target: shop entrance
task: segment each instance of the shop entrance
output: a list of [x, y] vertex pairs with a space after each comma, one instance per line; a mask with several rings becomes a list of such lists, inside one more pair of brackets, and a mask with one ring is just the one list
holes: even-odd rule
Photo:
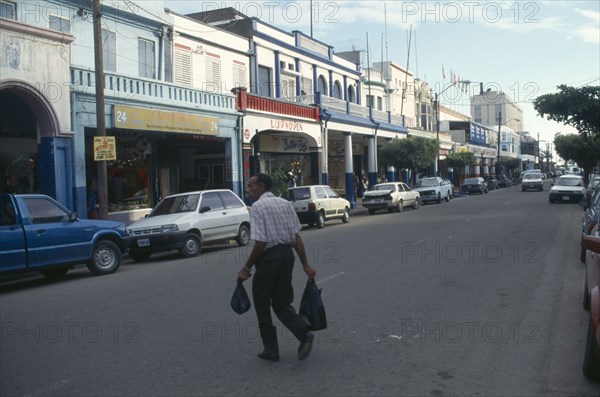
[[17, 95], [8, 89], [0, 90], [0, 106], [2, 110], [0, 114], [0, 193], [32, 193], [40, 191], [40, 186], [37, 135], [37, 120], [35, 115], [26, 103]]

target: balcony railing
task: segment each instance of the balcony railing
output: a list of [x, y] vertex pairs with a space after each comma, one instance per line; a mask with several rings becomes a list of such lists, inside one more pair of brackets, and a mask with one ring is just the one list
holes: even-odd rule
[[265, 112], [282, 115], [311, 119], [316, 121], [320, 121], [320, 109], [316, 104], [305, 105], [297, 103], [293, 103], [285, 98], [274, 98], [258, 96], [253, 94], [249, 94], [245, 89], [238, 92], [236, 110], [244, 112], [247, 110], [252, 110]]
[[[104, 91], [106, 97], [132, 100], [153, 102], [160, 101], [166, 104], [197, 109], [199, 106], [217, 108], [221, 111], [230, 111], [235, 112], [235, 97], [231, 94], [224, 94], [205, 91], [156, 80], [132, 77], [110, 72], [105, 72]], [[96, 85], [95, 74], [93, 69], [71, 66], [71, 87], [74, 91], [94, 95]]]

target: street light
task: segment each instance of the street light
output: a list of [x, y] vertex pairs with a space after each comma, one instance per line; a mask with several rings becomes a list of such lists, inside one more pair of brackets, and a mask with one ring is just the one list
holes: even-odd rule
[[[436, 116], [436, 136], [439, 146], [440, 119], [439, 121], [439, 96], [440, 96], [449, 89], [457, 84], [464, 84], [468, 85], [471, 84], [471, 80], [460, 80], [454, 82], [439, 93], [436, 92], [434, 101]], [[440, 148], [438, 147], [437, 155], [437, 159], [435, 165], [435, 172], [436, 176], [439, 176], [439, 170], [438, 170], [440, 158]]]

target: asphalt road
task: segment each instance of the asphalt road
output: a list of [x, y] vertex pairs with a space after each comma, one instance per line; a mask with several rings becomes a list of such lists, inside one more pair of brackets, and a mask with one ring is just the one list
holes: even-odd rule
[[[254, 310], [238, 317], [228, 306], [237, 273], [251, 249], [224, 244], [208, 248], [200, 257], [186, 260], [172, 254], [155, 256], [145, 263], [126, 262], [114, 276], [92, 277], [85, 268], [70, 271], [62, 282], [50, 282], [40, 277], [14, 280], [0, 284], [0, 396], [119, 396], [256, 395], [388, 396], [600, 396], [600, 384], [587, 381], [581, 371], [588, 317], [580, 304], [584, 267], [578, 260], [581, 208], [574, 204], [548, 204], [548, 191], [523, 193], [517, 186], [480, 196], [457, 198], [448, 203], [426, 205], [417, 210], [369, 215], [363, 210], [353, 212], [349, 225], [333, 220], [323, 229], [306, 229], [302, 232], [327, 311], [329, 329], [318, 332], [312, 355], [300, 363], [296, 357], [297, 344], [292, 335], [278, 326], [281, 360], [277, 363], [260, 361], [255, 355], [262, 350]], [[294, 277], [297, 307], [306, 278], [298, 264]]]

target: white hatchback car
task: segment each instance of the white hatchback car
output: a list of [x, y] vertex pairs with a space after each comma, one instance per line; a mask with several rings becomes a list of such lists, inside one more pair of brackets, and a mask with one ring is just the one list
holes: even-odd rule
[[194, 257], [201, 253], [203, 243], [235, 239], [240, 246], [246, 246], [249, 242], [250, 219], [248, 210], [243, 201], [230, 190], [206, 190], [173, 195], [163, 198], [147, 217], [132, 224], [127, 228], [130, 238], [130, 245], [129, 256], [136, 261], [148, 259], [153, 252], [179, 249], [183, 257]]
[[291, 202], [301, 223], [320, 228], [324, 227], [326, 220], [337, 219], [341, 219], [343, 223], [349, 223], [350, 204], [347, 200], [341, 197], [330, 187], [326, 185], [311, 185], [302, 187], [289, 188], [284, 197]]

